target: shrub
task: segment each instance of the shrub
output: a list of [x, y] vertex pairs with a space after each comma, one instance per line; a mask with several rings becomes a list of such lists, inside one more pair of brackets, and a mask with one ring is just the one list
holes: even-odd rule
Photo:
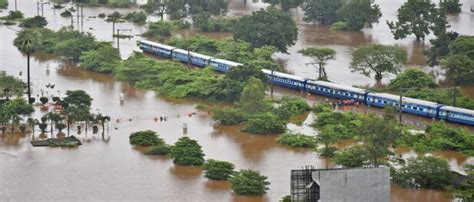
[[337, 148], [332, 146], [327, 146], [329, 147], [325, 147], [318, 150], [318, 152], [321, 156], [328, 157], [332, 157], [334, 156], [336, 151], [337, 151]]
[[234, 24], [237, 20], [236, 18], [222, 17], [213, 17], [209, 14], [205, 13], [201, 13], [194, 16], [193, 17], [193, 23], [195, 27], [204, 32], [231, 32]]
[[332, 24], [330, 29], [333, 31], [346, 31], [351, 29], [349, 25], [349, 23], [342, 21], [340, 21]]
[[145, 146], [160, 145], [164, 144], [164, 140], [158, 137], [158, 136], [155, 131], [147, 130], [145, 131], [141, 131], [135, 132], [130, 135], [129, 140], [131, 145], [141, 146]]
[[106, 14], [105, 13], [102, 13], [98, 14], [98, 17], [101, 18], [105, 18], [106, 16]]
[[314, 137], [298, 133], [295, 134], [291, 133], [286, 133], [281, 135], [277, 138], [277, 142], [280, 144], [296, 147], [312, 148], [316, 147], [316, 142]]
[[24, 14], [20, 11], [9, 11], [9, 14], [6, 16], [0, 18], [1, 19], [7, 20], [11, 20], [20, 19], [24, 17]]
[[299, 115], [309, 111], [310, 109], [309, 105], [307, 103], [304, 99], [297, 97], [284, 96], [281, 100], [280, 102], [281, 104], [280, 108], [283, 108], [287, 110], [291, 113], [292, 116]]
[[271, 183], [267, 181], [267, 177], [262, 175], [257, 171], [255, 171], [248, 169], [243, 169], [238, 172], [237, 172], [230, 178], [231, 186], [232, 189], [236, 194], [241, 195], [252, 195], [259, 196], [265, 194], [268, 189], [268, 185]]
[[80, 57], [81, 65], [84, 68], [88, 70], [93, 71], [104, 73], [112, 73], [116, 63], [117, 63], [121, 60], [119, 52], [116, 48], [113, 48], [111, 44], [108, 43], [103, 45], [97, 49], [87, 51], [82, 53]]
[[62, 17], [71, 17], [72, 15], [72, 13], [68, 10], [66, 10], [59, 15]]
[[205, 177], [206, 177], [213, 180], [227, 180], [231, 175], [234, 171], [235, 166], [232, 163], [224, 161], [221, 161], [210, 159], [203, 164], [203, 168], [205, 172]]
[[174, 159], [173, 162], [179, 165], [190, 166], [199, 166], [203, 164], [204, 162], [204, 154], [202, 150], [200, 145], [194, 140], [190, 139], [190, 138], [185, 136], [185, 137], [178, 138], [180, 139], [175, 143], [175, 145], [171, 147], [170, 151], [171, 157], [175, 158]]
[[35, 28], [40, 28], [46, 26], [48, 24], [47, 19], [41, 16], [36, 16], [31, 18], [27, 18], [18, 26], [22, 27], [29, 28], [37, 27]]
[[129, 13], [123, 18], [134, 23], [141, 24], [145, 24], [147, 19], [147, 17], [146, 13], [142, 11], [136, 12], [135, 11], [130, 13]]
[[423, 188], [442, 189], [446, 187], [452, 183], [453, 176], [449, 168], [448, 162], [444, 159], [433, 157], [421, 157], [417, 159], [409, 159], [406, 166], [395, 172], [393, 176], [393, 182], [403, 186], [417, 188], [421, 187]]
[[151, 146], [145, 153], [145, 154], [150, 155], [165, 155], [169, 154], [170, 150], [170, 146], [165, 144], [161, 144], [156, 146]]
[[243, 130], [246, 132], [258, 134], [268, 134], [281, 133], [285, 132], [286, 128], [286, 122], [280, 119], [280, 118], [273, 114], [266, 112], [268, 113], [259, 114], [248, 119], [246, 128]]
[[317, 114], [322, 113], [334, 112], [333, 111], [333, 109], [331, 105], [326, 103], [320, 103], [314, 106], [313, 107], [312, 111]]
[[359, 146], [355, 146], [344, 150], [341, 152], [336, 153], [333, 160], [335, 161], [335, 163], [344, 167], [350, 168], [357, 167], [361, 167], [366, 164], [366, 162], [368, 159], [368, 155], [364, 148]]
[[159, 22], [150, 23], [148, 27], [148, 29], [143, 35], [147, 37], [170, 37], [172, 34], [174, 27], [170, 22], [161, 21], [157, 21]]
[[178, 20], [175, 20], [171, 21], [171, 22], [175, 28], [180, 29], [189, 29], [191, 27], [191, 23], [189, 23], [189, 22], [182, 19]]
[[240, 110], [233, 108], [224, 108], [222, 109], [218, 109], [214, 110], [213, 115], [213, 119], [217, 120], [218, 121], [222, 124], [227, 125], [233, 125], [238, 124], [246, 120], [245, 116]]

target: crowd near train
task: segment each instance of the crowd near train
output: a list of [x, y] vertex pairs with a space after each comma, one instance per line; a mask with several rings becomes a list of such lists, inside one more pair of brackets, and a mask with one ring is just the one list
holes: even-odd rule
[[[283, 87], [296, 90], [325, 96], [338, 99], [351, 100], [356, 102], [378, 107], [393, 106], [400, 109], [400, 96], [384, 93], [378, 93], [370, 92], [364, 89], [346, 86], [324, 81], [317, 81], [279, 72], [266, 69], [262, 69], [269, 82], [273, 80], [273, 84]], [[185, 63], [190, 63], [196, 66], [202, 67], [211, 66], [218, 72], [226, 73], [232, 68], [243, 65], [242, 64], [226, 60], [219, 59], [193, 52], [166, 45], [145, 40], [140, 40], [138, 45], [142, 51], [148, 53], [162, 57], [178, 60]], [[470, 125], [474, 125], [474, 110], [471, 110], [439, 104], [434, 102], [411, 98], [403, 96], [401, 108], [403, 112], [445, 121], [453, 122]]]

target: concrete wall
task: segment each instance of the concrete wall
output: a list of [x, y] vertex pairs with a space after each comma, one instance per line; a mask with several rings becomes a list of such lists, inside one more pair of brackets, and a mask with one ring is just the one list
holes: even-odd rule
[[328, 201], [335, 202], [382, 202], [390, 200], [390, 175], [389, 168], [357, 168], [355, 169], [345, 169], [323, 170], [317, 170], [312, 173], [313, 180], [320, 184], [320, 201], [324, 202]]

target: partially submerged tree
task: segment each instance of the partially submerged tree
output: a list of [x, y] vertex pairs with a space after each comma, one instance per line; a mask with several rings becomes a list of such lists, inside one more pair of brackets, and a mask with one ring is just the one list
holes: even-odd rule
[[205, 156], [198, 142], [186, 136], [185, 137], [181, 137], [171, 148], [170, 153], [172, 158], [173, 157], [174, 158], [173, 162], [179, 165], [188, 166], [199, 166], [203, 164], [204, 162], [204, 156]]
[[230, 178], [231, 186], [232, 189], [236, 194], [241, 195], [252, 195], [259, 196], [265, 194], [268, 189], [268, 185], [271, 183], [267, 181], [267, 177], [262, 175], [257, 171], [249, 170], [244, 170], [244, 169], [237, 172]]
[[313, 63], [310, 64], [313, 65], [318, 68], [318, 79], [321, 80], [327, 80], [327, 74], [325, 68], [326, 64], [327, 66], [327, 61], [336, 59], [335, 58], [336, 52], [334, 49], [328, 48], [308, 48], [298, 51], [298, 52], [313, 59]]
[[393, 46], [388, 46], [377, 44], [375, 44], [360, 48], [353, 52], [352, 56], [353, 56], [350, 68], [354, 71], [359, 72], [368, 77], [369, 77], [373, 74], [376, 81], [377, 85], [381, 85], [381, 81], [386, 74], [397, 74], [401, 69], [403, 65], [407, 59], [407, 55], [406, 51], [400, 48]]
[[339, 20], [338, 11], [342, 6], [344, 2], [343, 0], [307, 0], [303, 2], [302, 8], [305, 12], [303, 20], [306, 22], [318, 23], [322, 24], [327, 25], [333, 24]]
[[211, 159], [209, 159], [204, 163], [202, 167], [205, 172], [205, 177], [214, 180], [226, 180], [231, 177], [234, 171], [235, 166], [231, 163], [230, 162], [222, 161]]

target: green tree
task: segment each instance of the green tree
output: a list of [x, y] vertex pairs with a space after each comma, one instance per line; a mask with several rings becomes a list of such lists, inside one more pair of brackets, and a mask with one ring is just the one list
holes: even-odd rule
[[313, 148], [316, 146], [316, 139], [312, 136], [305, 135], [300, 133], [292, 134], [294, 133], [284, 133], [286, 134], [279, 135], [278, 139], [277, 137], [277, 142], [280, 144], [286, 145], [294, 147]]
[[474, 60], [465, 55], [459, 55], [454, 55], [448, 56], [445, 60], [441, 62], [441, 67], [446, 70], [446, 74], [447, 78], [453, 81], [455, 85], [462, 85], [471, 84], [473, 83], [474, 73]]
[[213, 111], [213, 119], [217, 120], [220, 124], [227, 125], [233, 125], [241, 123], [245, 121], [246, 119], [245, 115], [241, 111], [241, 110], [233, 108], [224, 108], [222, 109], [217, 109]]
[[390, 89], [395, 90], [397, 91], [401, 89], [405, 89], [418, 90], [424, 88], [437, 88], [438, 86], [429, 75], [418, 69], [414, 68], [409, 68], [403, 72], [399, 74], [398, 74], [396, 78], [391, 80], [388, 86]]
[[286, 128], [286, 122], [279, 117], [271, 113], [267, 112], [266, 113], [258, 114], [249, 118], [243, 131], [251, 133], [260, 134], [270, 134], [281, 133], [285, 132]]
[[157, 21], [159, 22], [150, 23], [148, 27], [148, 30], [142, 35], [149, 37], [169, 37], [171, 36], [174, 29], [173, 25], [169, 22], [161, 21]]
[[303, 20], [306, 22], [318, 23], [327, 25], [335, 23], [339, 20], [338, 11], [342, 6], [344, 2], [343, 0], [305, 0], [302, 6], [302, 10], [305, 12]]
[[12, 134], [14, 131], [14, 127], [21, 121], [23, 116], [27, 116], [34, 112], [34, 108], [22, 99], [20, 98], [16, 98], [5, 103], [3, 112], [9, 118], [7, 119], [11, 121], [11, 130]]
[[252, 13], [252, 15], [241, 17], [235, 24], [233, 31], [234, 39], [239, 39], [251, 43], [253, 47], [261, 47], [266, 45], [275, 46], [280, 52], [287, 53], [287, 47], [295, 44], [298, 32], [296, 24], [287, 13], [278, 10], [273, 7], [270, 7], [266, 10], [262, 10]]
[[134, 11], [134, 12], [129, 13], [123, 18], [134, 23], [139, 24], [145, 24], [147, 19], [147, 16], [145, 12], [144, 11], [140, 11], [138, 12]]
[[471, 176], [474, 174], [474, 165], [472, 164], [465, 165], [468, 174], [472, 177], [468, 177], [463, 180], [458, 186], [453, 189], [454, 194], [453, 194], [455, 198], [459, 199], [462, 201], [474, 201], [474, 178]]
[[27, 18], [18, 26], [28, 28], [40, 27], [38, 28], [44, 27], [48, 24], [47, 19], [41, 16], [36, 16], [31, 18]]
[[350, 68], [354, 71], [359, 72], [368, 77], [372, 74], [375, 74], [374, 77], [376, 81], [377, 85], [381, 85], [381, 81], [385, 75], [390, 73], [397, 74], [407, 59], [407, 55], [406, 51], [400, 48], [393, 46], [389, 46], [377, 44], [362, 47], [353, 52], [352, 56], [352, 60]]
[[142, 146], [147, 146], [162, 145], [164, 144], [164, 140], [159, 137], [156, 133], [156, 132], [149, 130], [145, 130], [147, 131], [140, 131], [132, 133], [129, 137], [129, 141], [131, 145]]
[[114, 49], [110, 43], [104, 45], [97, 49], [87, 51], [82, 53], [80, 57], [81, 65], [84, 68], [88, 70], [105, 73], [112, 73], [116, 64], [121, 60], [119, 52], [115, 47]]
[[214, 180], [226, 180], [230, 178], [234, 171], [235, 166], [232, 163], [224, 161], [220, 161], [212, 159], [209, 159], [204, 163], [202, 167], [205, 172], [205, 177]]
[[242, 94], [240, 100], [240, 107], [243, 111], [244, 112], [249, 114], [254, 113], [259, 113], [265, 111], [266, 107], [266, 103], [264, 102], [265, 94], [265, 87], [261, 80], [258, 79], [252, 76], [249, 80], [248, 84], [243, 88]]
[[433, 30], [435, 35], [445, 33], [445, 28], [447, 27], [447, 23], [445, 13], [437, 8], [435, 4], [430, 1], [408, 0], [398, 10], [397, 16], [398, 20], [397, 22], [391, 22], [387, 21], [387, 23], [390, 28], [395, 39], [401, 39], [405, 38], [409, 35], [413, 34], [416, 36], [416, 40], [424, 39], [426, 35], [428, 35]]
[[0, 9], [4, 9], [8, 7], [8, 0], [0, 0]]
[[120, 23], [121, 21], [121, 17], [122, 19], [123, 15], [116, 11], [112, 13], [113, 14], [108, 15], [106, 20], [107, 22], [111, 22], [112, 24], [113, 38], [115, 35], [115, 25], [116, 23]]
[[349, 168], [361, 167], [367, 164], [368, 159], [368, 155], [366, 150], [363, 147], [359, 146], [356, 146], [345, 149], [341, 152], [336, 153], [336, 154], [333, 159], [335, 163], [344, 167]]
[[263, 0], [264, 3], [268, 3], [273, 6], [279, 5], [281, 9], [282, 10], [287, 12], [288, 11], [292, 8], [295, 8], [301, 5], [304, 1], [305, 0]]
[[436, 39], [432, 39], [430, 40], [431, 46], [430, 48], [424, 51], [425, 56], [429, 57], [427, 63], [431, 66], [439, 65], [440, 60], [445, 58], [449, 53], [449, 47], [448, 49], [449, 44], [459, 36], [459, 34], [455, 32], [446, 32], [448, 33], [443, 33], [438, 35]]
[[24, 93], [25, 83], [18, 79], [13, 76], [11, 76], [7, 75], [5, 71], [0, 71], [0, 97], [3, 97], [20, 96]]
[[102, 130], [104, 133], [105, 129], [105, 124], [111, 120], [112, 119], [108, 116], [104, 115], [103, 116], [100, 112], [95, 118], [98, 123], [101, 124]]
[[366, 25], [370, 27], [374, 23], [378, 23], [379, 18], [382, 16], [379, 6], [375, 4], [373, 0], [349, 0], [337, 11], [340, 18], [348, 24], [351, 30], [358, 31], [362, 29]]
[[267, 177], [262, 175], [257, 171], [255, 171], [248, 169], [242, 169], [234, 174], [230, 179], [232, 191], [233, 190], [236, 194], [241, 195], [252, 195], [259, 196], [265, 194], [267, 190], [269, 190], [268, 186], [271, 183], [267, 181]]
[[334, 49], [328, 48], [307, 48], [299, 51], [299, 53], [301, 53], [306, 56], [310, 57], [314, 60], [313, 61], [312, 65], [316, 66], [318, 69], [318, 79], [321, 80], [327, 80], [327, 74], [325, 68], [326, 64], [327, 66], [327, 61], [336, 59], [335, 58], [336, 52]]
[[321, 154], [323, 156], [333, 156], [335, 149], [330, 146], [336, 142], [337, 142], [338, 132], [338, 130], [336, 126], [334, 125], [328, 125], [324, 127], [316, 137], [316, 139], [318, 143], [322, 143], [324, 144], [324, 148], [322, 149]]
[[199, 166], [203, 164], [204, 162], [204, 156], [205, 156], [198, 142], [186, 136], [179, 138], [175, 145], [171, 147], [170, 153], [172, 158], [174, 158], [173, 162], [179, 165], [190, 166]]
[[38, 40], [34, 34], [30, 32], [25, 31], [21, 31], [18, 35], [16, 39], [15, 37], [14, 43], [21, 52], [27, 55], [27, 89], [28, 101], [30, 104], [31, 98], [31, 93], [30, 74], [30, 60], [31, 54], [32, 54], [37, 50], [38, 46]]
[[84, 91], [82, 90], [72, 90], [74, 91], [69, 90], [66, 92], [66, 96], [63, 100], [63, 102], [68, 104], [70, 108], [70, 106], [83, 107], [89, 109], [90, 109], [92, 102], [93, 99]]
[[459, 0], [440, 0], [440, 4], [439, 2], [440, 8], [446, 9], [445, 10], [449, 13], [460, 13], [462, 5]]
[[393, 182], [402, 186], [418, 188], [419, 187], [426, 188], [439, 189], [443, 189], [452, 184], [453, 176], [449, 168], [449, 165], [447, 161], [443, 159], [435, 157], [420, 157], [416, 159], [409, 159], [406, 166], [395, 172], [393, 176]]
[[401, 135], [401, 131], [396, 120], [394, 116], [386, 116], [382, 119], [373, 114], [367, 116], [362, 118], [362, 124], [358, 129], [364, 143], [364, 147], [367, 152], [369, 161], [372, 166], [378, 167], [382, 163], [380, 158], [386, 157], [390, 152], [387, 148], [394, 142], [395, 138]]

